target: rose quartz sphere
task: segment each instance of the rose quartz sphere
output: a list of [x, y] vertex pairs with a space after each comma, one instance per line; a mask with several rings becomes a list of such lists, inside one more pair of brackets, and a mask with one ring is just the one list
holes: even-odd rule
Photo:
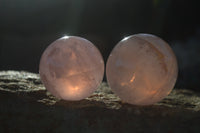
[[125, 102], [136, 105], [150, 105], [155, 103], [159, 101], [169, 94], [173, 88], [175, 84], [177, 77], [178, 70], [177, 65], [177, 61], [175, 56], [172, 50], [168, 44], [164, 41], [158, 37], [153, 35], [147, 34], [137, 34], [128, 37], [119, 42], [112, 51], [109, 57], [107, 62], [106, 69], [107, 80], [112, 90], [116, 94]]
[[103, 77], [104, 71], [104, 63], [101, 55], [97, 48], [89, 41], [80, 37], [70, 36], [66, 36], [57, 40], [47, 47], [42, 56], [40, 61], [39, 70], [40, 75], [42, 82], [48, 91], [58, 98], [66, 100], [80, 100], [85, 98], [91, 95], [97, 88], [101, 82]]

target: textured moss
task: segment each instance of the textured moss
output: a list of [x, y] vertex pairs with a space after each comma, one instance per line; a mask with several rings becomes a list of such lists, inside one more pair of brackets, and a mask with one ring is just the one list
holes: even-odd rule
[[112, 93], [112, 92], [106, 83], [102, 83], [96, 92], [91, 96], [83, 100], [74, 102], [61, 100], [54, 97], [46, 91], [40, 80], [38, 75], [33, 73], [12, 71], [2, 71], [0, 74], [0, 132], [75, 132], [89, 132], [93, 133], [112, 132], [162, 132], [166, 133], [181, 132], [200, 132], [200, 94], [186, 89], [174, 89], [170, 95], [157, 104], [150, 106], [136, 106], [125, 103]]

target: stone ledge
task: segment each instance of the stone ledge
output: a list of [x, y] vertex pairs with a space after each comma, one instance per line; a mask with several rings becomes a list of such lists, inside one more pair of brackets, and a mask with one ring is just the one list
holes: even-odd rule
[[106, 83], [102, 83], [96, 92], [90, 97], [80, 101], [65, 101], [56, 98], [47, 92], [43, 85], [42, 85], [38, 74], [21, 71], [0, 71], [0, 78], [0, 132], [95, 132], [99, 133], [104, 132], [167, 132], [200, 132], [200, 94], [186, 89], [174, 89], [170, 95], [157, 104], [150, 106], [135, 106], [123, 102], [115, 95], [112, 92]]

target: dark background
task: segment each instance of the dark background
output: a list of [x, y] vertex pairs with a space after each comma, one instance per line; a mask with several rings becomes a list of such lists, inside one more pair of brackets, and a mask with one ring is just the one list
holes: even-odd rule
[[106, 61], [109, 54], [116, 43], [126, 36], [138, 33], [149, 33], [157, 35], [167, 41], [173, 49], [177, 57], [179, 65], [179, 75], [176, 87], [181, 88], [187, 88], [200, 91], [200, 23], [199, 19], [200, 15], [200, 4], [197, 4], [198, 0], [0, 0], [0, 70], [24, 70], [34, 72], [38, 72], [38, 68], [40, 57], [45, 48], [53, 41], [65, 35], [72, 35], [84, 37], [94, 43], [98, 47]]

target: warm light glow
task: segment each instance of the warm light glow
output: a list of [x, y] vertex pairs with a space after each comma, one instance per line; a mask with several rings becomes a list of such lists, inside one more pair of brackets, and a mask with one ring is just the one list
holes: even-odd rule
[[73, 70], [69, 70], [67, 76], [72, 76], [77, 74], [77, 72]]
[[68, 95], [72, 95], [72, 96], [76, 95], [79, 89], [79, 87], [77, 86], [73, 87], [68, 87], [68, 91], [69, 89], [68, 94]]
[[158, 37], [153, 35], [145, 34], [137, 34], [125, 38], [117, 44], [117, 45], [112, 51], [107, 61], [106, 70], [107, 80], [110, 86], [114, 93], [118, 95], [122, 100], [122, 101], [127, 102], [131, 104], [142, 105], [148, 105], [153, 104], [161, 100], [168, 95], [173, 88], [176, 81], [178, 71], [176, 58], [172, 50], [167, 43]]
[[122, 81], [121, 86], [123, 86], [127, 85], [127, 83], [123, 82]]
[[43, 83], [47, 90], [51, 92], [56, 97], [66, 100], [80, 100], [85, 98], [91, 95], [95, 91], [102, 80], [104, 72], [104, 63], [101, 55], [97, 48], [93, 44], [87, 40], [79, 37], [71, 36], [64, 36], [51, 44], [44, 52], [41, 58], [39, 69], [41, 79]]
[[64, 91], [62, 95], [64, 97], [62, 98], [67, 97], [71, 98], [76, 97], [81, 94], [81, 89], [79, 89], [84, 87], [73, 86], [75, 87], [67, 85], [66, 84]]
[[131, 77], [130, 83], [134, 81], [135, 79], [135, 74], [133, 74], [132, 79]]

